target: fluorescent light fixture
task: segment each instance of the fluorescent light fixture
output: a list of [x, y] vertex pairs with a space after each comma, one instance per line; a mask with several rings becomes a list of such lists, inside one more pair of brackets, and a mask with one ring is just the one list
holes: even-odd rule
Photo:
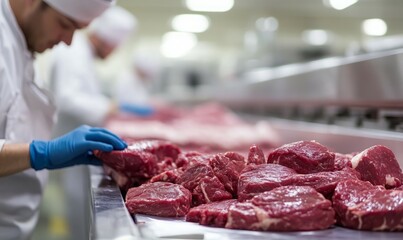
[[186, 0], [185, 4], [187, 8], [193, 11], [210, 12], [225, 12], [231, 10], [234, 5], [234, 0]]
[[276, 18], [272, 17], [269, 17], [265, 18], [260, 18], [256, 21], [255, 25], [257, 29], [263, 32], [273, 32], [277, 30], [278, 28], [278, 21]]
[[373, 36], [382, 36], [386, 34], [387, 30], [387, 25], [385, 21], [381, 19], [375, 18], [373, 19], [367, 19], [363, 21], [362, 26], [362, 30], [366, 35]]
[[188, 53], [196, 46], [198, 40], [197, 39], [196, 35], [192, 33], [180, 32], [169, 32], [165, 34], [164, 35], [162, 41], [161, 49], [160, 49], [162, 54], [166, 57], [171, 58], [177, 58], [185, 56]]
[[316, 30], [307, 30], [302, 33], [302, 39], [307, 43], [311, 45], [318, 46], [324, 45], [328, 42], [329, 38], [328, 32], [324, 30], [318, 29], [314, 29]]
[[323, 2], [325, 6], [333, 8], [337, 10], [342, 10], [347, 8], [358, 2], [358, 0], [323, 0]]
[[172, 27], [175, 31], [184, 32], [193, 32], [198, 33], [203, 32], [207, 30], [209, 26], [209, 20], [206, 16], [197, 14], [181, 14], [183, 15], [178, 15], [174, 17], [171, 23]]

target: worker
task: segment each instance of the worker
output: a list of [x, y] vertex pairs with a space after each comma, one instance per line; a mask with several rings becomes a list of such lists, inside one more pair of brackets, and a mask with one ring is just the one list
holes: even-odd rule
[[119, 103], [124, 104], [124, 103], [147, 107], [151, 106], [152, 100], [150, 96], [150, 89], [151, 87], [157, 79], [159, 72], [159, 64], [157, 60], [150, 55], [142, 53], [134, 52], [131, 58], [131, 63], [128, 68], [119, 75], [116, 81], [111, 88], [112, 93], [111, 94], [113, 98]]
[[118, 6], [109, 9], [103, 14], [95, 20], [90, 25], [87, 32], [79, 32], [75, 34], [73, 43], [70, 47], [61, 45], [56, 48], [51, 57], [50, 78], [50, 89], [53, 91], [59, 112], [59, 117], [55, 129], [55, 135], [58, 136], [67, 132], [82, 124], [87, 124], [95, 126], [102, 126], [106, 119], [122, 111], [142, 115], [152, 113], [149, 109], [138, 108], [129, 104], [124, 104], [120, 105], [106, 96], [103, 91], [101, 81], [96, 71], [96, 61], [105, 59], [116, 49], [121, 45], [134, 33], [137, 23], [136, 19], [131, 13]]
[[81, 164], [101, 164], [91, 154], [93, 150], [110, 151], [114, 149], [123, 149], [127, 146], [121, 139], [105, 129], [82, 126], [56, 139], [49, 140], [54, 116], [54, 107], [47, 93], [36, 86], [33, 80], [34, 73], [33, 66], [34, 54], [42, 52], [61, 42], [70, 45], [75, 30], [84, 27], [114, 3], [110, 0], [0, 0], [0, 194], [0, 239], [4, 240], [13, 239], [30, 239], [38, 218], [38, 211], [47, 177], [46, 169], [56, 169]]
[[[107, 10], [89, 25], [87, 31], [76, 32], [71, 46], [59, 45], [52, 53], [50, 60], [50, 90], [54, 93], [58, 114], [58, 118], [53, 133], [56, 137], [62, 135], [83, 124], [95, 126], [102, 126], [107, 119], [123, 111], [138, 115], [150, 114], [149, 108], [142, 107], [126, 103], [120, 104], [106, 96], [102, 87], [102, 82], [96, 71], [96, 60], [105, 60], [117, 49], [125, 43], [136, 32], [137, 21], [134, 15], [120, 6], [114, 6]], [[66, 195], [65, 201], [67, 226], [70, 230], [70, 238], [75, 239], [88, 239], [90, 228], [88, 224], [90, 212], [89, 205], [77, 205], [77, 202], [90, 202], [90, 181], [88, 168], [84, 166], [75, 166], [59, 172], [58, 179], [61, 191]]]

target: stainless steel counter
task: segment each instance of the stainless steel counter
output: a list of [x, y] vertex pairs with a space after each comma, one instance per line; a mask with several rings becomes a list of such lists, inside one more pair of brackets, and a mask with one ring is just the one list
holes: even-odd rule
[[90, 239], [107, 240], [132, 240], [141, 239], [138, 230], [133, 221], [126, 208], [120, 191], [115, 182], [110, 177], [105, 175], [102, 168], [92, 166], [89, 167], [91, 186], [91, 197], [92, 213], [90, 227]]
[[[403, 233], [374, 232], [358, 231], [337, 227], [332, 229], [317, 231], [286, 233], [280, 233], [234, 230], [206, 227], [193, 223], [184, 222], [183, 219], [172, 219], [153, 217], [141, 215], [136, 216], [137, 226], [127, 211], [119, 190], [113, 180], [102, 172], [102, 168], [96, 167], [90, 167], [91, 181], [92, 208], [91, 239], [112, 239], [116, 240], [131, 239], [213, 239], [221, 240], [228, 239], [299, 239], [362, 239], [369, 240], [388, 239], [403, 239]], [[269, 119], [283, 143], [301, 140], [316, 140], [334, 150], [343, 153], [348, 153], [362, 150], [373, 145], [380, 144], [387, 146], [394, 152], [401, 166], [403, 166], [403, 134], [385, 131], [373, 130], [364, 130], [333, 126]]]

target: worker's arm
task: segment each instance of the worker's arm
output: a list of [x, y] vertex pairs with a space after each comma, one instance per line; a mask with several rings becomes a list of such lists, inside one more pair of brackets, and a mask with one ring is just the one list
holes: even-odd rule
[[127, 144], [114, 134], [103, 128], [94, 128], [87, 126], [82, 126], [67, 134], [50, 141], [35, 140], [28, 144], [4, 144], [0, 154], [0, 176], [4, 176], [20, 172], [27, 169], [32, 168], [36, 170], [49, 169], [57, 169], [82, 164], [100, 165], [102, 163], [92, 155], [92, 151], [97, 150], [108, 152], [115, 150], [121, 150], [127, 147]]
[[30, 162], [29, 151], [29, 144], [5, 144], [0, 152], [0, 176], [4, 176], [9, 175], [23, 171], [31, 168]]

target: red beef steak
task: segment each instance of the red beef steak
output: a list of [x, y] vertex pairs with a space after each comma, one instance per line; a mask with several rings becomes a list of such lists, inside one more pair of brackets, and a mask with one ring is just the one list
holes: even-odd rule
[[129, 212], [133, 214], [138, 213], [166, 217], [174, 217], [185, 216], [189, 210], [191, 202], [191, 193], [187, 189], [180, 185], [166, 182], [156, 182], [140, 185], [142, 186], [132, 188], [127, 192], [125, 204]]
[[267, 192], [262, 193], [245, 202], [235, 204], [229, 208], [228, 217], [226, 228], [251, 230], [272, 231], [304, 231], [326, 229], [330, 227], [335, 221], [335, 214], [330, 201], [326, 199], [312, 187], [302, 186], [283, 186]]

